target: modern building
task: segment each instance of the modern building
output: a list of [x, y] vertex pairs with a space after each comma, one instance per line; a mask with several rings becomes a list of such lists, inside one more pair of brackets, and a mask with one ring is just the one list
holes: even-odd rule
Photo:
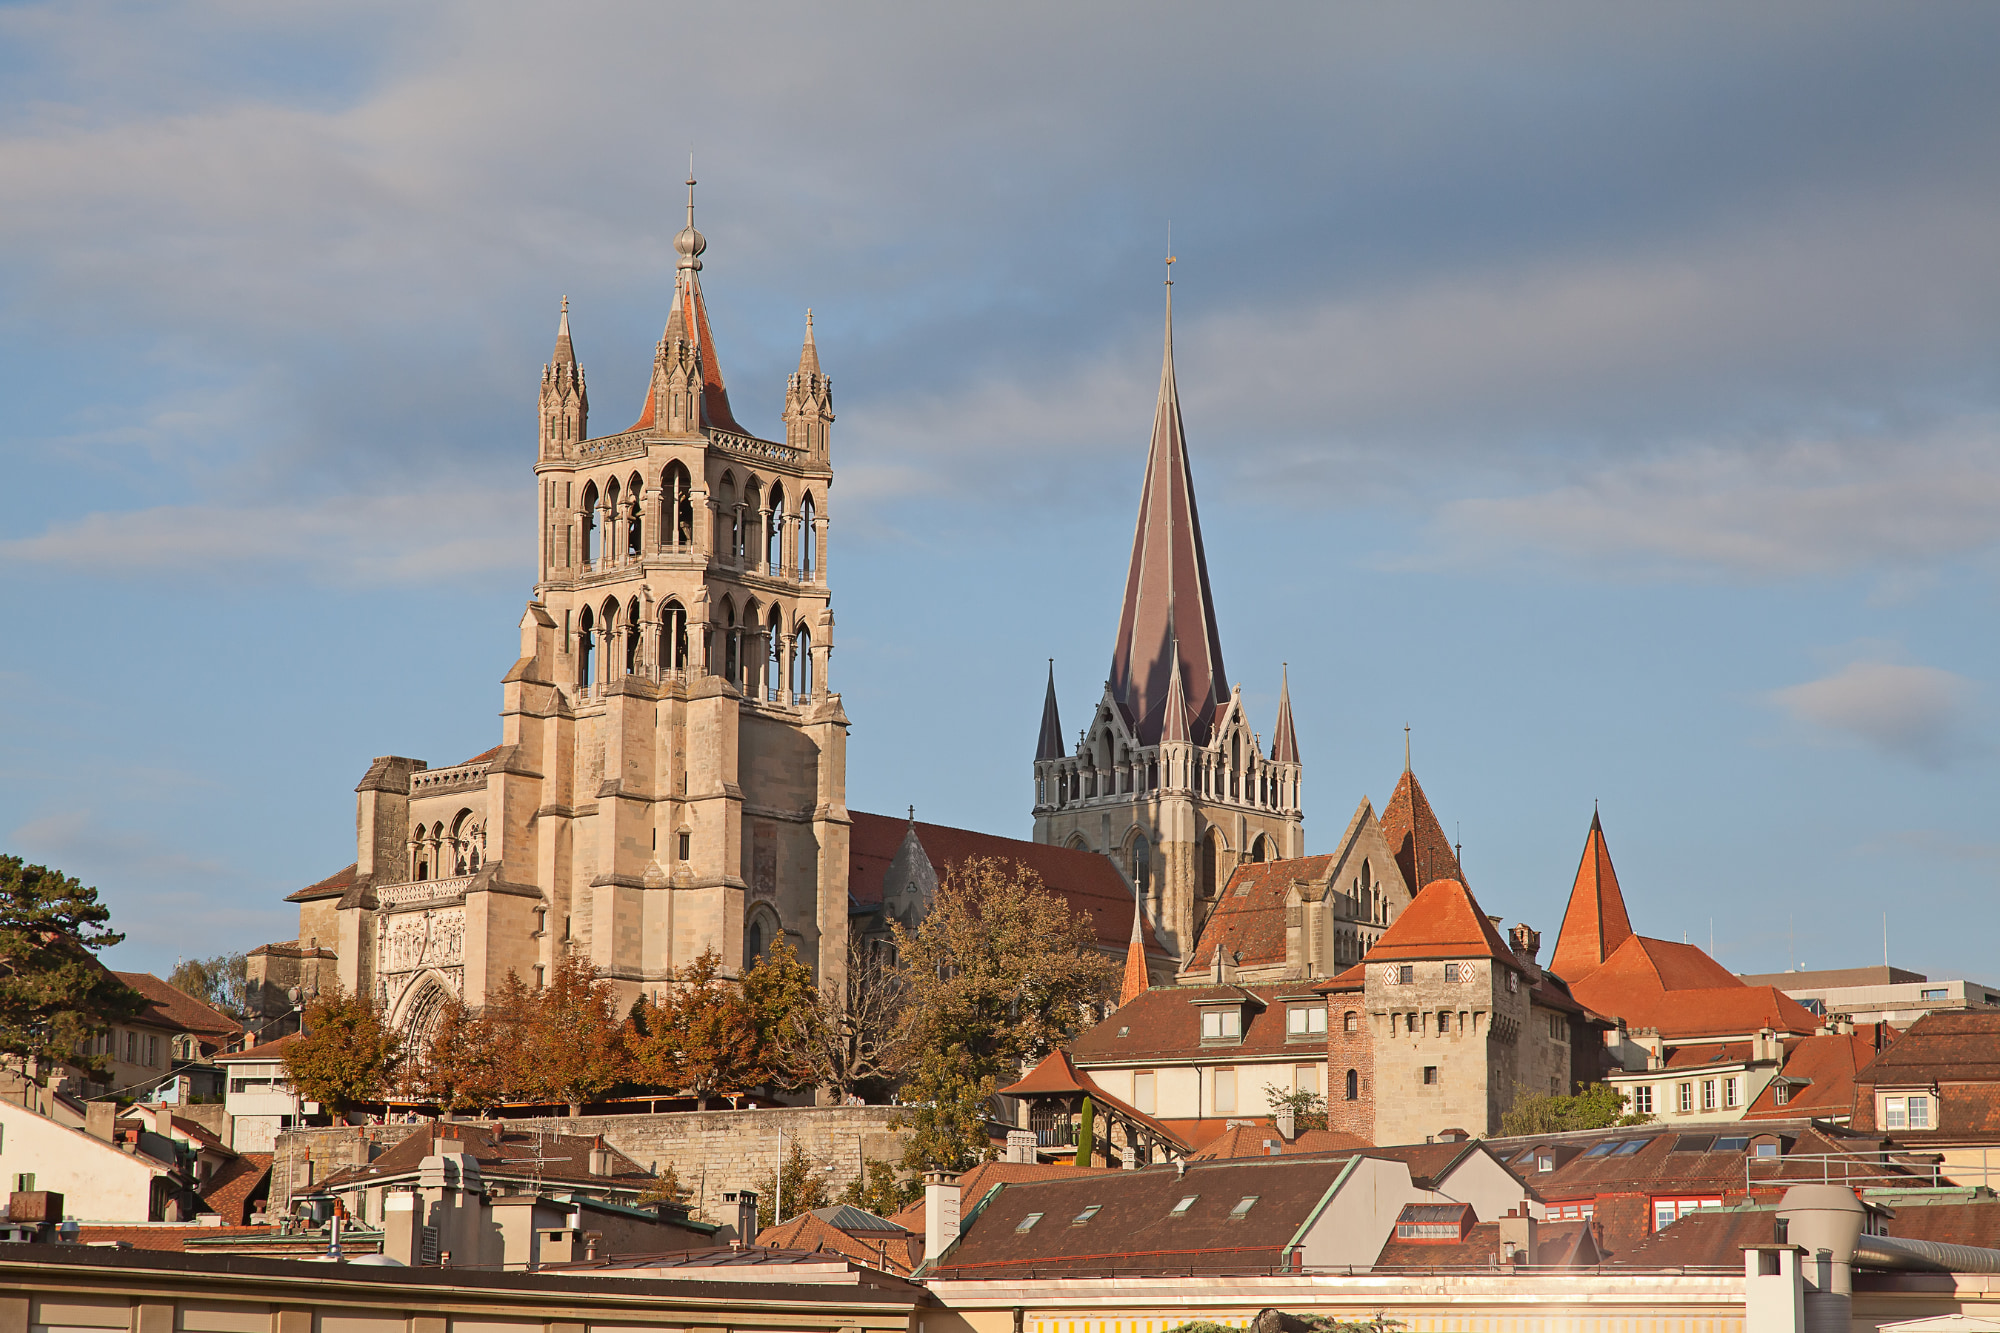
[[1750, 975], [1741, 978], [1746, 984], [1774, 986], [1814, 1013], [1829, 1017], [1843, 1017], [1857, 1024], [1882, 1022], [1905, 1028], [1928, 1013], [1973, 1008], [2000, 1007], [2000, 990], [1975, 982], [1960, 980], [1933, 981], [1924, 975], [1903, 969], [1886, 966]]
[[217, 1063], [225, 1072], [225, 1107], [230, 1123], [230, 1147], [237, 1152], [272, 1153], [279, 1132], [305, 1123], [305, 1116], [318, 1113], [318, 1104], [305, 1102], [293, 1087], [283, 1064], [284, 1051], [299, 1038], [295, 1032], [267, 1043], [217, 1057]]

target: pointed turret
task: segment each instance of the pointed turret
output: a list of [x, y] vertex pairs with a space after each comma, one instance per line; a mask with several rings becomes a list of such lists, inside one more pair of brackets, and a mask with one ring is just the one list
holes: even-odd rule
[[1150, 980], [1146, 964], [1144, 940], [1144, 904], [1139, 895], [1135, 892], [1134, 913], [1121, 987], [1119, 1004], [1121, 1008], [1150, 989]]
[[1059, 716], [1056, 690], [1053, 677], [1053, 659], [1050, 659], [1048, 679], [1036, 755], [1037, 762], [1063, 758], [1065, 754], [1063, 735]]
[[814, 334], [812, 312], [808, 308], [805, 334], [798, 369], [788, 380], [783, 417], [787, 443], [817, 459], [824, 459], [828, 448], [829, 426], [835, 418], [831, 406], [830, 379], [821, 372]]
[[1426, 885], [1444, 878], [1466, 883], [1457, 857], [1413, 771], [1406, 766], [1380, 818], [1383, 832], [1408, 885]]
[[1192, 727], [1177, 653], [1172, 660], [1164, 701], [1158, 739], [1160, 743], [1189, 743], [1192, 738]]
[[1595, 811], [1549, 968], [1568, 981], [1578, 981], [1597, 969], [1633, 932], [1598, 815]]
[[1111, 686], [1143, 745], [1160, 740], [1171, 673], [1179, 665], [1193, 724], [1193, 739], [1205, 742], [1215, 716], [1227, 700], [1228, 690], [1178, 401], [1173, 358], [1171, 292], [1169, 283], [1163, 362], [1152, 435], [1119, 627], [1111, 667]]
[[550, 361], [544, 368], [539, 400], [541, 451], [542, 458], [560, 458], [587, 436], [588, 401], [584, 375], [575, 355], [568, 317], [568, 299], [565, 295], [562, 302], [558, 333]]
[[699, 279], [706, 239], [694, 225], [693, 189], [697, 181], [689, 176], [686, 225], [672, 241], [678, 256], [674, 294], [663, 336], [658, 345], [652, 379], [642, 414], [630, 430], [659, 430], [680, 434], [693, 434], [708, 426], [738, 434], [747, 434], [733, 416], [714, 347]]
[[1300, 758], [1289, 693], [1288, 664], [1282, 671], [1280, 696], [1271, 755], [1274, 762], [1299, 764]]

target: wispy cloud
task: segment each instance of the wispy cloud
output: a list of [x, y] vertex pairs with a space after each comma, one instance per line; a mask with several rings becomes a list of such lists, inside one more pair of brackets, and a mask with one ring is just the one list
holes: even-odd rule
[[1974, 712], [1978, 687], [1965, 677], [1938, 668], [1885, 661], [1857, 661], [1823, 678], [1772, 691], [1768, 699], [1791, 717], [1822, 734], [1930, 768], [1940, 768], [1983, 749]]

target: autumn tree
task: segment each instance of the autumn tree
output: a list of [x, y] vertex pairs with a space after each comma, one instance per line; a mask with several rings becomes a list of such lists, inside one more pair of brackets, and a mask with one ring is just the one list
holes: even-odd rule
[[754, 1011], [739, 986], [720, 975], [720, 957], [709, 948], [658, 1001], [646, 1005], [633, 1024], [631, 1074], [636, 1080], [653, 1086], [690, 1092], [701, 1108], [716, 1094], [746, 1090], [766, 1082], [765, 1046]]
[[903, 1096], [917, 1103], [901, 1120], [911, 1133], [902, 1165], [914, 1172], [935, 1169], [959, 1170], [992, 1153], [984, 1124], [987, 1103], [1002, 1077], [1011, 1082], [1024, 1068], [1065, 1043], [1096, 1017], [1096, 1007], [1110, 996], [1117, 965], [1097, 949], [1094, 927], [1045, 886], [1032, 869], [999, 859], [969, 858], [945, 871], [930, 912], [913, 931], [891, 925], [909, 989], [898, 1030], [899, 1046], [913, 1057], [914, 1075]]
[[838, 1197], [838, 1202], [851, 1205], [885, 1218], [923, 1195], [923, 1185], [919, 1178], [901, 1178], [894, 1164], [876, 1159], [866, 1159], [862, 1174], [851, 1180]]
[[[789, 1151], [778, 1175], [768, 1171], [755, 1184], [758, 1194], [758, 1223], [760, 1232], [787, 1218], [796, 1217], [802, 1213], [829, 1206], [831, 1202], [822, 1167], [807, 1157], [796, 1142], [789, 1144]], [[777, 1214], [782, 1204], [783, 1216]]]
[[758, 1036], [758, 1062], [762, 1076], [743, 1086], [765, 1083], [795, 1087], [816, 1082], [813, 1070], [793, 1060], [787, 1042], [802, 1016], [816, 1008], [818, 997], [811, 970], [799, 959], [788, 938], [781, 933], [743, 975], [740, 992]]
[[909, 1057], [897, 1037], [907, 992], [903, 973], [888, 963], [885, 950], [849, 938], [845, 983], [836, 990], [814, 990], [806, 1003], [794, 1008], [777, 1041], [779, 1058], [794, 1085], [808, 1084], [826, 1089], [842, 1101], [866, 1086], [880, 1086], [904, 1071]]
[[477, 1012], [453, 994], [444, 1001], [428, 1042], [410, 1070], [410, 1090], [450, 1113], [484, 1109], [501, 1104], [509, 1094], [507, 1053], [517, 1036], [518, 1016], [501, 1003]]
[[286, 1046], [282, 1059], [288, 1079], [303, 1099], [320, 1102], [336, 1114], [358, 1104], [383, 1100], [392, 1086], [403, 1054], [401, 1034], [387, 1025], [384, 1014], [365, 996], [348, 994], [337, 984], [316, 996], [304, 1007], [302, 1032]]
[[111, 1021], [133, 1017], [144, 1008], [144, 998], [116, 978], [94, 957], [97, 952], [120, 942], [125, 936], [109, 929], [109, 909], [98, 901], [97, 891], [60, 872], [0, 854], [0, 1052], [18, 1058], [25, 1074], [41, 1086], [62, 1066], [72, 1066], [99, 1080], [109, 1077], [108, 1062], [92, 1048]]
[[501, 992], [499, 1020], [512, 1026], [501, 1038], [513, 1043], [502, 1064], [508, 1083], [531, 1100], [565, 1103], [571, 1116], [581, 1115], [583, 1103], [596, 1100], [626, 1079], [628, 1067], [625, 1027], [617, 1015], [612, 984], [600, 978], [595, 967], [579, 955], [567, 954], [559, 960], [543, 989], [528, 992], [511, 973]]

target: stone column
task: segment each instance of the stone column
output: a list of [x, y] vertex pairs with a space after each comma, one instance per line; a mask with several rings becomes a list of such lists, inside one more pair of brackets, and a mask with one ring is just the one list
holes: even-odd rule
[[713, 536], [715, 525], [715, 511], [706, 489], [694, 489], [689, 492], [694, 531], [692, 535], [694, 552], [714, 556]]
[[752, 568], [768, 575], [777, 573], [770, 566], [767, 558], [773, 509], [766, 505], [759, 509], [756, 533], [757, 545], [752, 562]]
[[828, 577], [827, 570], [828, 528], [831, 520], [824, 516], [817, 516], [814, 524], [816, 531], [814, 536], [816, 557], [815, 568], [815, 581], [821, 585], [826, 585]]

